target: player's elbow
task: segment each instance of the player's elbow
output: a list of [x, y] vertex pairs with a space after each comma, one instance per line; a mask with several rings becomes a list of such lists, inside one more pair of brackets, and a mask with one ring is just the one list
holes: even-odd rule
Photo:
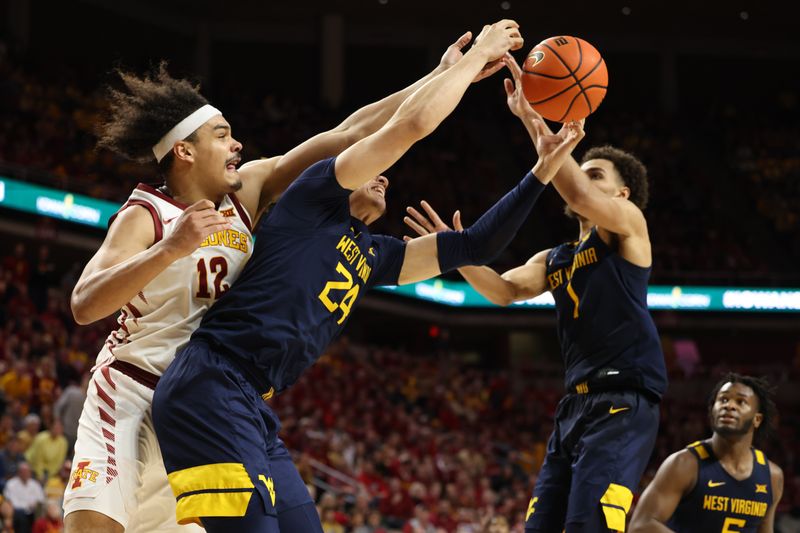
[[399, 116], [392, 120], [391, 127], [394, 133], [411, 144], [422, 139], [434, 131], [438, 125], [438, 122], [434, 121], [430, 114], [423, 111], [409, 114], [403, 116]]
[[76, 287], [71, 296], [70, 301], [70, 306], [74, 321], [80, 325], [87, 325], [97, 320], [91, 311], [91, 307], [87, 302], [83, 292]]

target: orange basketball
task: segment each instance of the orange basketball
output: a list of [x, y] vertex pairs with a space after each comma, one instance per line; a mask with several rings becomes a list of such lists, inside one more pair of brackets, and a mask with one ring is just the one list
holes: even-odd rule
[[534, 109], [547, 119], [559, 122], [566, 122], [584, 118], [596, 110], [605, 96], [608, 83], [608, 75], [606, 65], [599, 52], [589, 43], [579, 38], [568, 36], [558, 36], [546, 39], [531, 50], [523, 65], [522, 85], [525, 96]]

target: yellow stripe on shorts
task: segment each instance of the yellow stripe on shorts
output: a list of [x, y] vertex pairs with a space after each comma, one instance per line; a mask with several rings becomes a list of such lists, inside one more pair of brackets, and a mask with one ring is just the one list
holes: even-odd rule
[[[177, 501], [177, 518], [179, 523], [184, 524], [192, 522], [200, 523], [199, 518], [203, 516], [237, 517], [245, 514], [255, 486], [242, 463], [217, 463], [180, 470], [169, 474], [168, 479]], [[232, 492], [216, 492], [221, 490], [227, 490]]]
[[631, 490], [624, 486], [611, 483], [602, 497], [600, 501], [608, 528], [612, 530], [624, 532], [626, 527], [626, 515], [630, 509], [632, 503], [633, 497]]

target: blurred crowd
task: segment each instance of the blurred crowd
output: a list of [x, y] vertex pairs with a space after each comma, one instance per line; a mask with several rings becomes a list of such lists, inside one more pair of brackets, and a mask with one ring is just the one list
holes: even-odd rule
[[[545, 451], [555, 409], [563, 390], [558, 368], [482, 367], [440, 341], [423, 350], [407, 351], [392, 347], [351, 343], [344, 337], [292, 388], [271, 400], [283, 424], [281, 433], [316, 501], [326, 533], [434, 533], [521, 532], [524, 515]], [[68, 310], [68, 297], [78, 272], [54, 269], [46, 244], [33, 251], [20, 242], [0, 258], [0, 492], [4, 495], [0, 509], [0, 532], [57, 532], [61, 527], [60, 502], [70, 475], [70, 461], [89, 372], [96, 353], [114, 324], [113, 317], [87, 327], [76, 327]], [[663, 338], [673, 388], [662, 405], [660, 435], [643, 487], [662, 459], [688, 443], [707, 436], [705, 397], [722, 369], [719, 363], [703, 362], [702, 348], [685, 346], [689, 341]], [[780, 509], [780, 524], [800, 522], [800, 411], [797, 404], [780, 403], [779, 431], [763, 449], [786, 472], [786, 489]], [[788, 365], [752, 361], [740, 371], [766, 374], [785, 389], [800, 373]], [[558, 361], [558, 354], [535, 353], [530, 360]]]
[[[590, 117], [581, 149], [609, 142], [638, 154], [648, 167], [651, 178], [651, 201], [647, 213], [654, 251], [654, 282], [789, 284], [800, 281], [794, 261], [800, 257], [800, 232], [796, 231], [800, 207], [798, 124], [786, 119], [787, 113], [776, 107], [775, 116], [755, 118], [749, 111], [711, 110], [706, 117], [697, 118], [651, 112], [609, 112]], [[62, 66], [45, 75], [28, 72], [5, 53], [0, 42], [0, 114], [9, 118], [0, 122], [0, 169], [13, 176], [122, 203], [138, 181], [156, 182], [153, 168], [125, 161], [107, 151], [95, 151], [95, 131], [105, 111], [106, 101], [102, 87], [83, 87], [77, 74]], [[511, 113], [485, 112], [481, 102], [470, 101], [443, 125], [440, 132], [421, 143], [386, 174], [401, 187], [391, 188], [388, 213], [378, 229], [400, 236], [408, 231], [401, 222], [405, 207], [427, 198], [448, 220], [455, 209], [461, 209], [466, 224], [474, 220], [534, 162], [530, 141]], [[245, 159], [278, 154], [338, 122], [344, 111], [333, 112], [287, 97], [243, 91], [219, 97], [237, 138], [245, 143]], [[562, 204], [552, 191], [538, 204], [530, 221], [498, 263], [499, 268], [516, 266], [539, 250], [574, 237], [575, 225], [561, 215]], [[493, 96], [502, 103], [501, 93]]]

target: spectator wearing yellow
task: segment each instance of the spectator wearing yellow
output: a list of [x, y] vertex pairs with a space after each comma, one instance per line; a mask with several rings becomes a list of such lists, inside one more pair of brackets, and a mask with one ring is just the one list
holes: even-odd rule
[[50, 431], [43, 431], [36, 436], [25, 454], [26, 457], [38, 479], [43, 480], [52, 475], [56, 475], [60, 471], [65, 460], [68, 448], [68, 443], [63, 434], [63, 425], [60, 420], [55, 420]]

